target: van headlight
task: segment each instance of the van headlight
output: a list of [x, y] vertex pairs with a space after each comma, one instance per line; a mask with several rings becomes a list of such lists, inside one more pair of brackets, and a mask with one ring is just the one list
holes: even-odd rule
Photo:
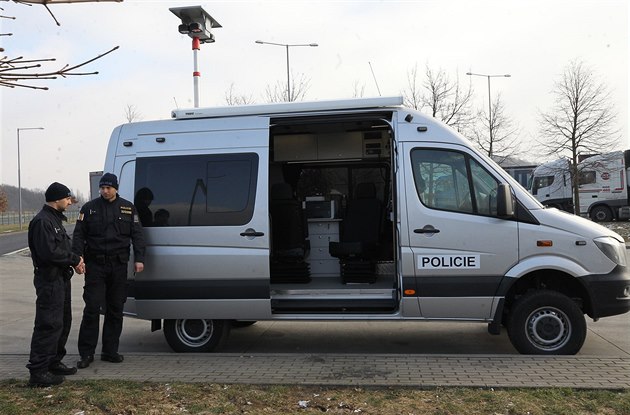
[[626, 249], [625, 244], [621, 243], [617, 240], [611, 237], [599, 237], [594, 239], [594, 242], [599, 249], [612, 261], [617, 264], [622, 266], [626, 266]]

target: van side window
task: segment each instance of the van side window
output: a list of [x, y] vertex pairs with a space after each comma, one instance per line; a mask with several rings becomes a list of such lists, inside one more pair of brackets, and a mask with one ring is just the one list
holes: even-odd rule
[[144, 220], [142, 225], [151, 227], [166, 226], [212, 226], [243, 225], [248, 223], [253, 215], [258, 169], [258, 155], [254, 153], [205, 155], [138, 158], [136, 162], [136, 172], [135, 189], [151, 189], [153, 199], [148, 207], [153, 217], [152, 221]]
[[491, 216], [497, 215], [497, 203], [496, 199], [498, 183], [484, 168], [468, 155], [459, 152], [446, 150], [414, 149], [411, 154], [413, 173], [418, 195], [422, 203], [426, 206], [433, 209]]

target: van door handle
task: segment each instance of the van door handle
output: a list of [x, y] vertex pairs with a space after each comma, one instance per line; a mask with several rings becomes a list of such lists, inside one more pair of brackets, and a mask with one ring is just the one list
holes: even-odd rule
[[428, 225], [421, 229], [414, 229], [414, 233], [421, 234], [435, 234], [440, 232], [440, 230], [439, 229], [435, 229], [433, 226], [429, 225]]
[[249, 228], [245, 230], [245, 232], [240, 233], [240, 236], [247, 237], [259, 237], [264, 236], [264, 233], [255, 231], [254, 229]]

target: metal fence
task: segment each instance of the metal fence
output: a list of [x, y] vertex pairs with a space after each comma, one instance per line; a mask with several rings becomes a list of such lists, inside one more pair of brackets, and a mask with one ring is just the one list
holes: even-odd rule
[[[0, 213], [0, 225], [19, 225], [19, 211], [9, 211]], [[27, 227], [32, 218], [39, 212], [35, 211], [22, 211], [22, 222], [24, 227]], [[63, 214], [68, 218], [68, 222], [76, 222], [79, 212], [80, 211], [67, 211]]]

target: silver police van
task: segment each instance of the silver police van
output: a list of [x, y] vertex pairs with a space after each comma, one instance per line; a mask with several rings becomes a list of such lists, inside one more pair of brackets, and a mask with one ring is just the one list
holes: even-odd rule
[[581, 349], [587, 333], [585, 315], [593, 319], [625, 313], [630, 310], [630, 281], [624, 240], [617, 234], [588, 220], [553, 209], [546, 209], [492, 160], [475, 150], [467, 139], [433, 118], [402, 106], [401, 97], [379, 98], [174, 110], [170, 120], [130, 123], [116, 127], [110, 139], [104, 171], [118, 174], [121, 195], [137, 204], [147, 241], [145, 272], [130, 277], [126, 313], [152, 322], [152, 330], [163, 328], [168, 344], [177, 352], [208, 352], [222, 345], [234, 321], [249, 323], [261, 320], [449, 320], [487, 323], [490, 334], [498, 334], [504, 326], [517, 351], [528, 354], [575, 354]]

